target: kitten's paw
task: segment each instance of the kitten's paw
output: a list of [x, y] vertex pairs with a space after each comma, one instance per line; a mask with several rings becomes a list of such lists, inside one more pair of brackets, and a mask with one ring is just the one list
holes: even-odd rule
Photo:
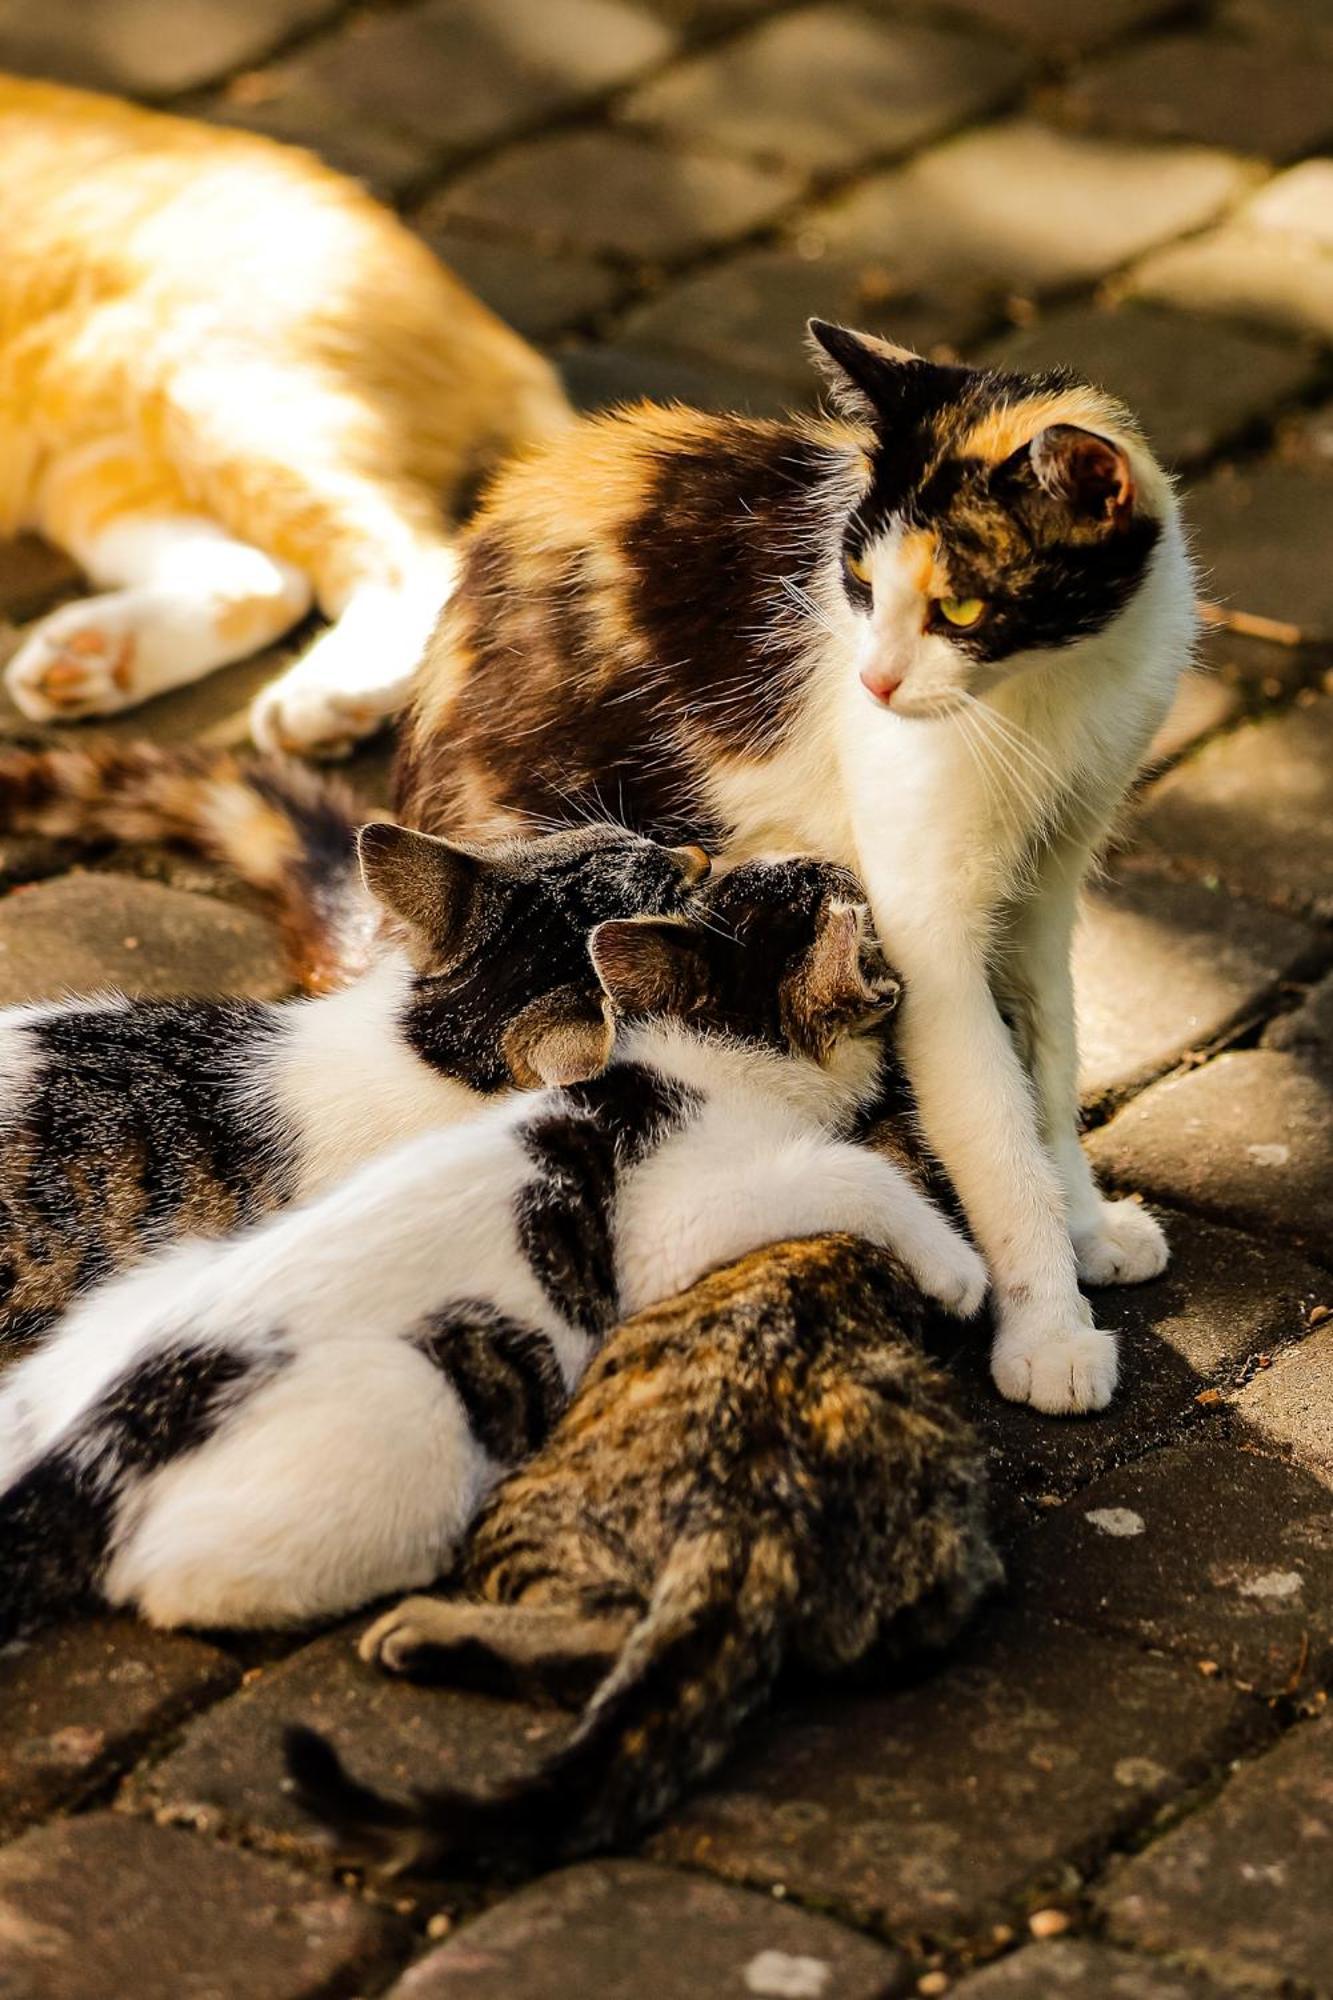
[[963, 1236], [946, 1225], [943, 1242], [932, 1246], [930, 1251], [905, 1259], [923, 1292], [950, 1313], [963, 1318], [970, 1318], [978, 1311], [987, 1291], [989, 1280], [986, 1264]]
[[1103, 1202], [1094, 1229], [1074, 1235], [1073, 1242], [1080, 1280], [1094, 1286], [1140, 1283], [1159, 1276], [1169, 1261], [1169, 1249], [1164, 1230], [1149, 1211], [1131, 1198]]
[[440, 1601], [420, 1594], [404, 1599], [372, 1624], [358, 1642], [358, 1653], [365, 1662], [378, 1665], [387, 1672], [410, 1676], [416, 1659], [422, 1651], [432, 1646], [443, 1606]]
[[1090, 1326], [1045, 1336], [1020, 1330], [999, 1333], [992, 1351], [992, 1376], [998, 1390], [1008, 1400], [1029, 1405], [1048, 1414], [1075, 1414], [1105, 1408], [1111, 1400], [1118, 1374], [1117, 1340], [1113, 1335]]
[[40, 722], [73, 720], [83, 716], [113, 714], [138, 700], [134, 685], [137, 639], [133, 618], [124, 603], [110, 596], [81, 601], [61, 608], [33, 627], [9, 663], [4, 676], [10, 697], [27, 718]]

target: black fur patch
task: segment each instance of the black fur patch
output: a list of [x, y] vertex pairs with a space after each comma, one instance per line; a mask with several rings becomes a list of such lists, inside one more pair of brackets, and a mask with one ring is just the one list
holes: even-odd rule
[[482, 1300], [457, 1301], [428, 1316], [414, 1335], [415, 1342], [454, 1387], [477, 1439], [495, 1462], [510, 1466], [525, 1457], [545, 1439], [564, 1408], [568, 1394], [555, 1352], [544, 1334], [501, 1313]]

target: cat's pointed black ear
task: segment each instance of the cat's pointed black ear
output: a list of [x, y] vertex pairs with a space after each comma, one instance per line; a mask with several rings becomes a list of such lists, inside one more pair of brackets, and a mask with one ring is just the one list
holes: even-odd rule
[[606, 996], [596, 989], [570, 984], [539, 997], [509, 1023], [502, 1036], [501, 1053], [514, 1082], [522, 1088], [570, 1085], [600, 1075], [611, 1059], [614, 1043], [614, 1021]]
[[1064, 503], [1080, 518], [1114, 527], [1124, 525], [1132, 518], [1135, 504], [1135, 482], [1129, 458], [1121, 446], [1102, 435], [1073, 425], [1057, 423], [1041, 431], [1023, 451], [1042, 490]]
[[812, 317], [807, 324], [813, 360], [828, 383], [834, 401], [851, 415], [882, 416], [897, 409], [911, 380], [932, 366], [912, 351], [876, 337]]
[[604, 921], [593, 930], [589, 946], [594, 968], [611, 1005], [622, 1015], [688, 1013], [705, 989], [707, 970], [698, 941], [686, 923], [670, 920], [642, 917]]
[[839, 1036], [854, 1027], [865, 1028], [886, 1017], [896, 1008], [901, 988], [869, 929], [869, 911], [865, 904], [830, 899], [822, 911], [813, 943], [784, 981], [780, 997], [781, 1017], [790, 1041], [799, 1051], [821, 1062], [826, 1060]]
[[455, 939], [465, 920], [479, 876], [486, 865], [481, 859], [450, 843], [388, 822], [372, 822], [359, 830], [357, 848], [362, 877], [370, 893], [406, 925], [437, 949], [445, 949]]

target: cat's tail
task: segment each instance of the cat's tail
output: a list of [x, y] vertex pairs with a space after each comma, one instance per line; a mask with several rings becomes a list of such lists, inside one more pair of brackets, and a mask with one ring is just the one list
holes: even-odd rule
[[332, 1829], [343, 1852], [390, 1872], [448, 1870], [464, 1874], [485, 1863], [549, 1864], [627, 1841], [648, 1826], [724, 1757], [742, 1721], [764, 1700], [776, 1676], [797, 1586], [786, 1544], [778, 1535], [744, 1537], [726, 1526], [681, 1539], [668, 1561], [644, 1615], [631, 1631], [620, 1657], [587, 1704], [569, 1742], [530, 1778], [480, 1795], [458, 1788], [422, 1789], [402, 1799], [375, 1791], [350, 1776], [328, 1739], [307, 1728], [288, 1729], [284, 1746], [291, 1788], [304, 1807]]
[[356, 859], [358, 825], [383, 814], [359, 803], [348, 786], [332, 777], [277, 757], [240, 758], [227, 751], [139, 742], [88, 747], [0, 746], [0, 829], [89, 842], [173, 843], [223, 865], [265, 898], [281, 923], [298, 981], [311, 992], [342, 984], [360, 968], [375, 925], [374, 905], [362, 886]]

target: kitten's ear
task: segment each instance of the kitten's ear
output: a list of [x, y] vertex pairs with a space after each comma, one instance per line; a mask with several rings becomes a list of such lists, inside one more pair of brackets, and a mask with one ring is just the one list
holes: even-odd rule
[[1036, 479], [1045, 491], [1085, 519], [1115, 527], [1125, 525], [1132, 518], [1136, 487], [1127, 455], [1119, 445], [1098, 434], [1073, 425], [1057, 424], [1042, 430], [1024, 450]]
[[456, 936], [470, 906], [473, 891], [485, 865], [480, 859], [445, 841], [386, 822], [373, 822], [359, 829], [357, 849], [363, 880], [372, 895], [435, 948], [446, 948]]
[[589, 948], [595, 970], [612, 1005], [620, 1014], [686, 1014], [706, 988], [707, 968], [697, 940], [687, 923], [643, 917], [605, 921], [592, 930]]
[[785, 982], [780, 998], [783, 1024], [795, 1048], [819, 1061], [826, 1060], [840, 1034], [853, 1027], [868, 1027], [892, 1013], [900, 997], [900, 984], [868, 931], [868, 906], [830, 899], [822, 912], [814, 941]]
[[502, 1036], [501, 1053], [513, 1079], [522, 1089], [574, 1084], [601, 1074], [611, 1059], [614, 1042], [614, 1022], [609, 1004], [602, 993], [571, 984], [539, 997], [509, 1023]]
[[876, 337], [812, 317], [807, 323], [812, 359], [827, 382], [834, 402], [850, 416], [875, 417], [896, 412], [912, 380], [931, 366], [912, 351]]

